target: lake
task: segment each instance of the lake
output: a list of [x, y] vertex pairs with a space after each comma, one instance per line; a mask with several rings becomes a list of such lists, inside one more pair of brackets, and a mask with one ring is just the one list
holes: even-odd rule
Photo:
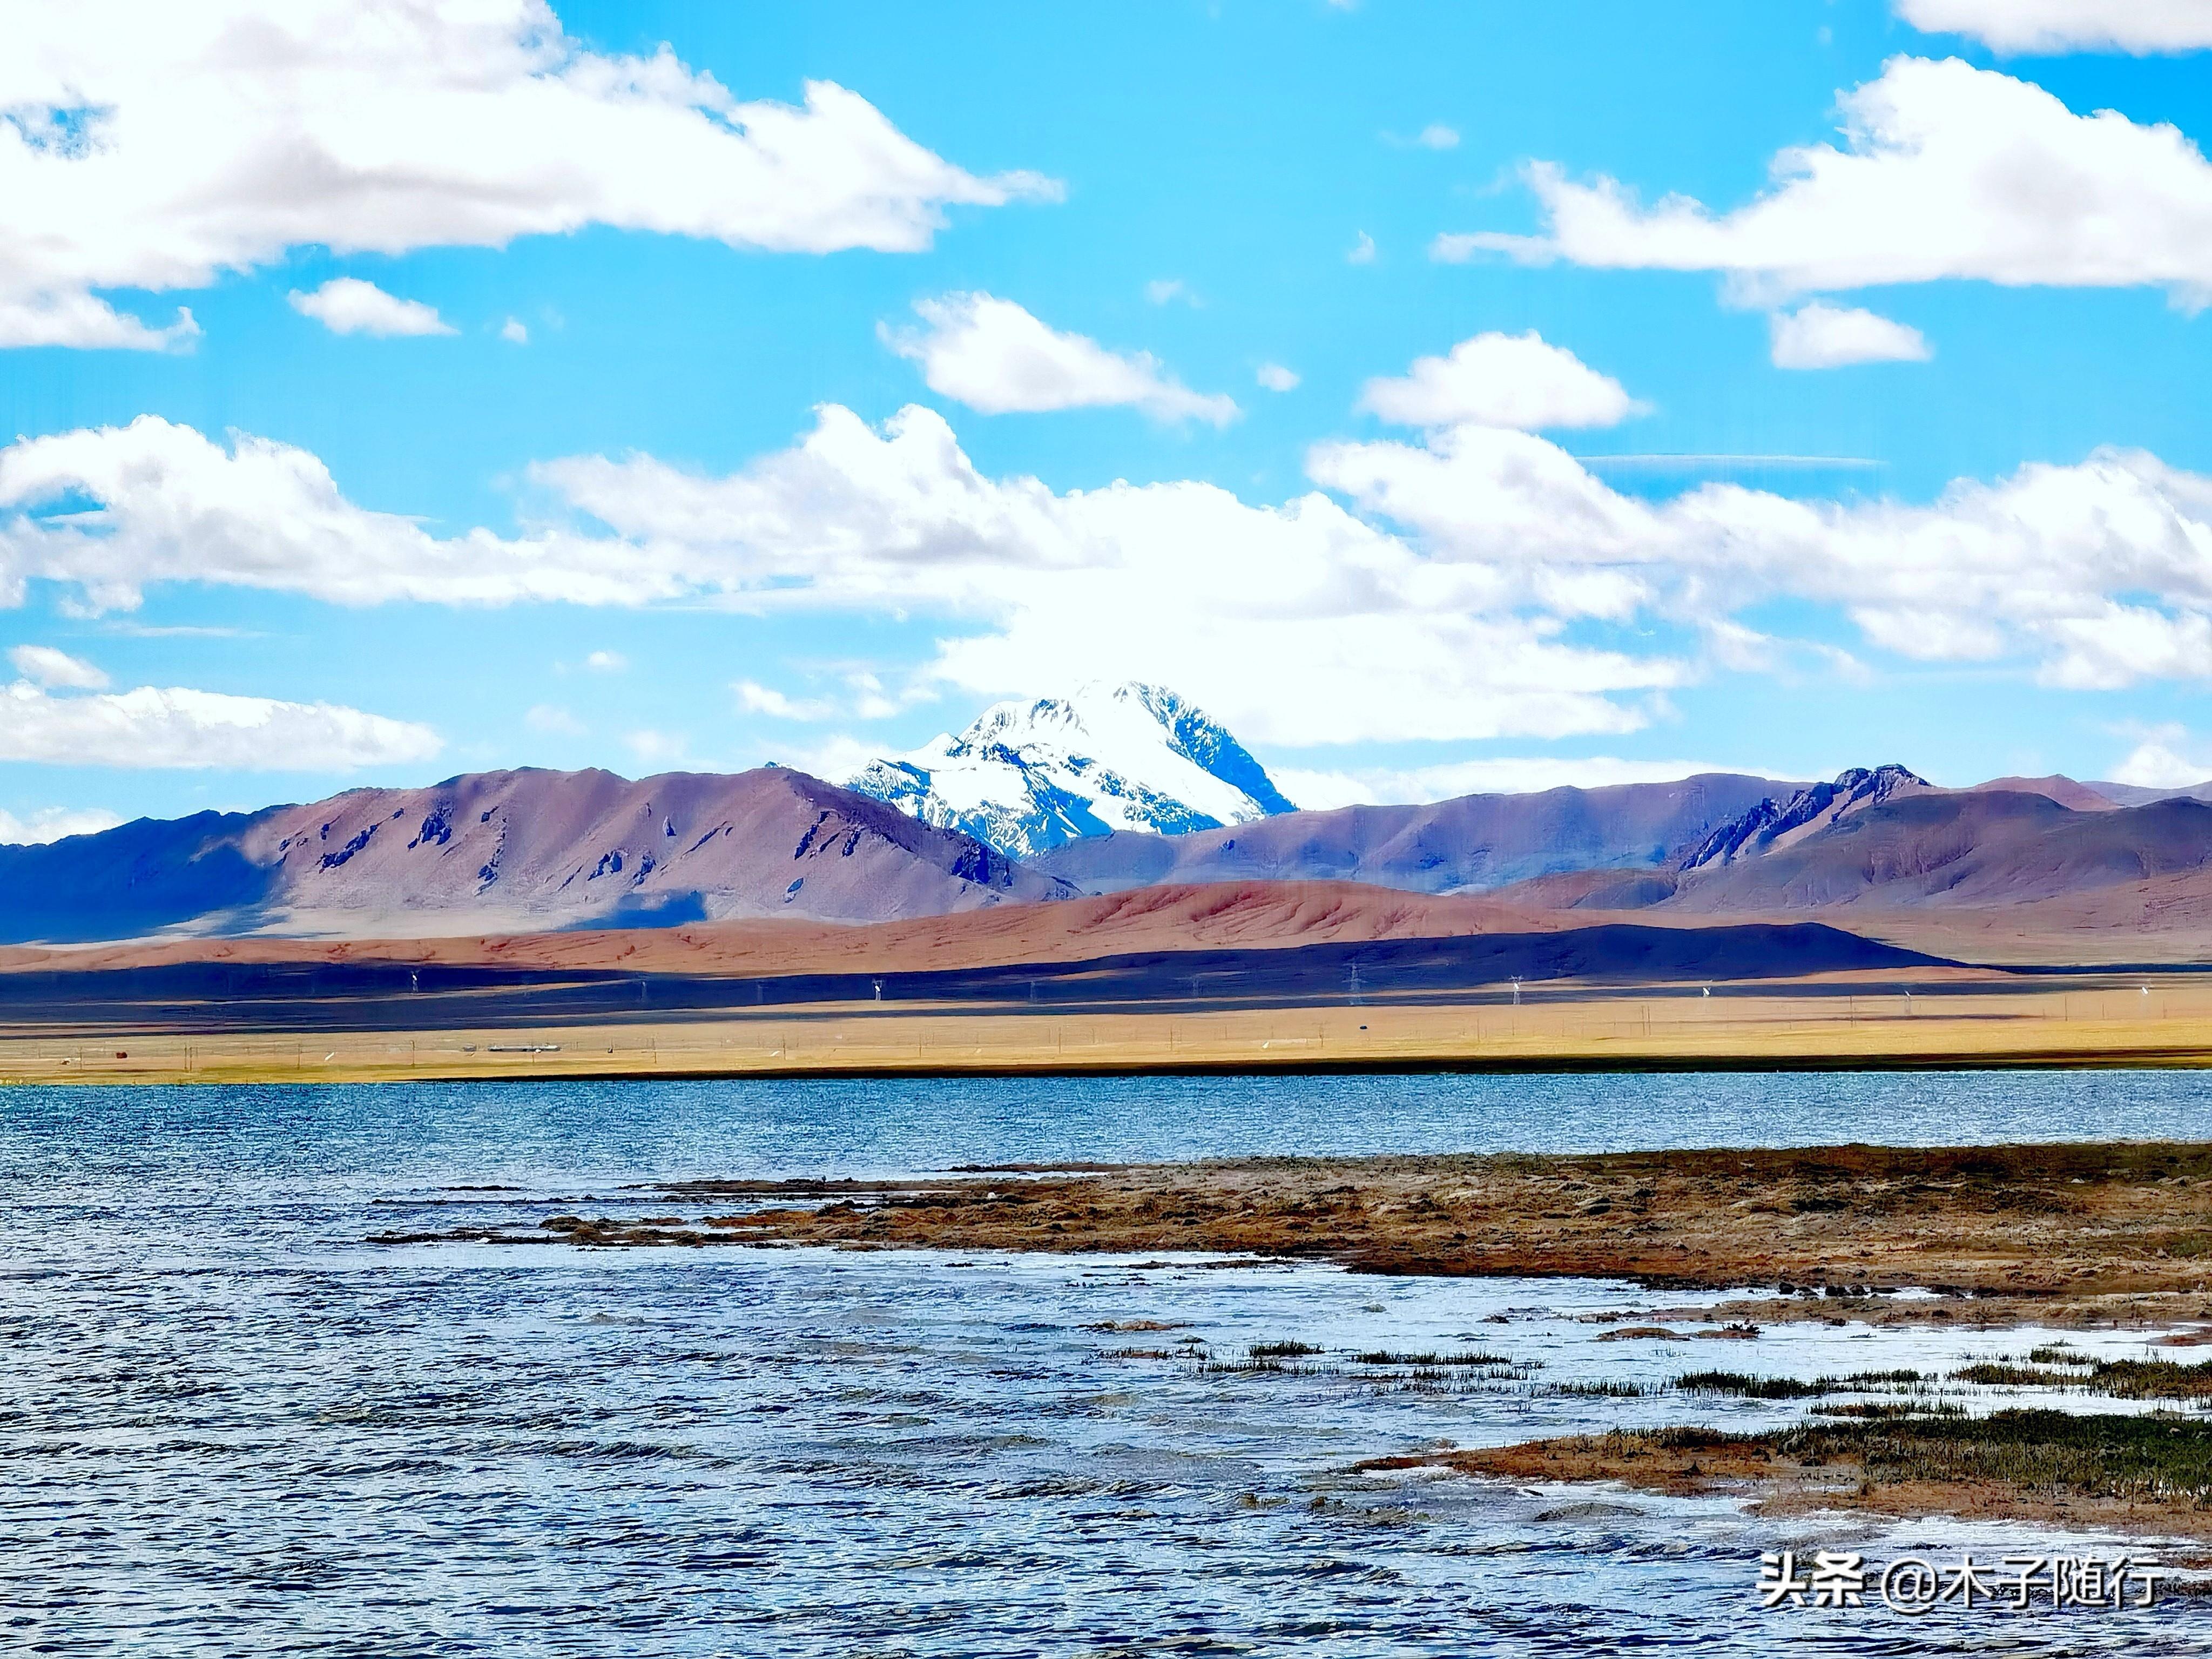
[[[1757, 1610], [1752, 1590], [1762, 1549], [1996, 1556], [2053, 1540], [2016, 1528], [1830, 1516], [1762, 1521], [1726, 1501], [1528, 1488], [1355, 1465], [1443, 1441], [1468, 1445], [1663, 1421], [1783, 1422], [1794, 1406], [1673, 1395], [1668, 1379], [1714, 1361], [1711, 1343], [1601, 1343], [1591, 1316], [1698, 1300], [1584, 1280], [1389, 1280], [1309, 1264], [744, 1249], [673, 1253], [364, 1244], [370, 1233], [544, 1211], [555, 1200], [639, 1212], [638, 1183], [708, 1176], [900, 1174], [965, 1164], [1087, 1162], [1214, 1155], [2206, 1136], [2203, 1073], [2115, 1072], [542, 1084], [0, 1091], [0, 1630], [23, 1652], [360, 1655], [1585, 1654], [1596, 1651], [2185, 1654], [2209, 1643], [2183, 1602], [2124, 1613]], [[2014, 1353], [2034, 1336], [1841, 1327], [1772, 1332], [1727, 1363], [1799, 1376]], [[1501, 1363], [1439, 1374], [1358, 1364], [1355, 1354], [1475, 1350]], [[1322, 1352], [1281, 1371], [1230, 1369], [1256, 1347], [1296, 1340]], [[2075, 1338], [2097, 1352], [2141, 1352], [2140, 1337]]]

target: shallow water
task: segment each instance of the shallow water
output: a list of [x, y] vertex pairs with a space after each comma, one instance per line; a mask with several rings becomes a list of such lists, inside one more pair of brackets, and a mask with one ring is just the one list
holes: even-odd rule
[[[755, 1250], [672, 1253], [363, 1246], [368, 1233], [593, 1194], [636, 1212], [622, 1182], [700, 1175], [890, 1173], [981, 1162], [1067, 1162], [1231, 1153], [2203, 1135], [2195, 1075], [2110, 1073], [492, 1085], [1, 1092], [0, 1649], [71, 1653], [735, 1654], [1826, 1652], [2185, 1653], [2212, 1649], [2212, 1628], [2181, 1603], [2124, 1613], [1756, 1612], [1756, 1555], [1778, 1547], [1994, 1559], [2051, 1539], [2017, 1528], [1746, 1517], [1728, 1502], [1514, 1488], [1433, 1474], [1358, 1474], [1358, 1462], [1447, 1439], [1465, 1445], [1688, 1418], [1752, 1425], [1784, 1420], [1796, 1407], [1680, 1396], [1590, 1397], [1562, 1385], [1665, 1382], [1708, 1366], [1806, 1376], [2023, 1354], [2036, 1335], [1774, 1328], [1755, 1342], [1601, 1340], [1591, 1316], [1684, 1303], [1594, 1282], [1382, 1280], [1308, 1265]], [[1514, 1366], [1436, 1378], [1352, 1361], [1370, 1350], [1496, 1352]], [[1323, 1350], [1283, 1372], [1205, 1370], [1290, 1339]], [[2141, 1352], [2139, 1336], [2075, 1340], [2092, 1352]]]

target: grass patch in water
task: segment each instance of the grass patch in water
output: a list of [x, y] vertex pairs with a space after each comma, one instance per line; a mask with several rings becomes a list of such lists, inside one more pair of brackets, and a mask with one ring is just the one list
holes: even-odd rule
[[2212, 1361], [2187, 1365], [2169, 1359], [2097, 1361], [2086, 1385], [2093, 1390], [2123, 1399], [2212, 1399]]
[[1966, 1408], [1947, 1401], [1865, 1401], [1815, 1405], [1809, 1408], [1810, 1415], [1876, 1421], [1927, 1416], [1966, 1416]]
[[[2045, 1365], [2027, 1365], [1999, 1361], [1976, 1362], [1951, 1373], [1954, 1381], [1993, 1386], [2071, 1388], [2120, 1398], [2147, 1400], [2212, 1400], [2212, 1361], [2190, 1364], [2166, 1359], [2096, 1360], [2068, 1353], [2056, 1356], [2063, 1364], [2081, 1369], [2063, 1370]], [[2030, 1358], [2055, 1356], [2053, 1348], [2033, 1350]]]
[[1403, 1353], [1376, 1349], [1352, 1356], [1357, 1363], [1371, 1365], [1437, 1367], [1521, 1368], [1510, 1358], [1474, 1349], [1449, 1354], [1436, 1352]]
[[1990, 1481], [2098, 1496], [2190, 1498], [2202, 1504], [2212, 1499], [2212, 1424], [2162, 1415], [2087, 1415], [2050, 1410], [2005, 1410], [1985, 1416], [1932, 1413], [1887, 1420], [1807, 1423], [1768, 1437], [1778, 1452], [1805, 1462], [1849, 1460], [1865, 1463], [1868, 1478], [1887, 1483]]
[[1822, 1382], [1808, 1382], [1785, 1377], [1763, 1377], [1739, 1372], [1714, 1370], [1686, 1374], [1674, 1379], [1674, 1387], [1687, 1392], [1724, 1394], [1747, 1398], [1766, 1400], [1785, 1400], [1813, 1397], [1830, 1391]]
[[2084, 1379], [2079, 1376], [2047, 1368], [1986, 1360], [1962, 1366], [1950, 1374], [1951, 1381], [1988, 1386], [2041, 1387], [2063, 1387], [2080, 1384]]
[[1883, 1370], [1865, 1370], [1841, 1376], [1824, 1376], [1808, 1381], [1788, 1377], [1764, 1377], [1740, 1372], [1716, 1370], [1688, 1373], [1676, 1378], [1673, 1386], [1686, 1392], [1723, 1394], [1759, 1400], [1787, 1400], [1813, 1398], [1829, 1394], [1893, 1385], [1912, 1385], [1929, 1380], [1917, 1370], [1902, 1368]]
[[1560, 1383], [1546, 1391], [1562, 1396], [1601, 1398], [1641, 1398], [1655, 1390], [1648, 1386], [1632, 1382], [1609, 1380], [1577, 1380]]

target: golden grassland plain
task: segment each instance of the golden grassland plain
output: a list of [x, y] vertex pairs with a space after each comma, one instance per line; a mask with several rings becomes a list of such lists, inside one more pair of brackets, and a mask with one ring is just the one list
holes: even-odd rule
[[2133, 1065], [2199, 1066], [2212, 1063], [2212, 978], [2166, 973], [2041, 987], [1970, 969], [1916, 975], [1917, 996], [1880, 974], [1714, 989], [1533, 989], [1528, 1000], [1186, 1012], [1166, 1006], [1096, 1015], [927, 1006], [887, 1014], [880, 1004], [820, 1005], [721, 1018], [521, 1026], [500, 1023], [494, 999], [481, 1025], [467, 1030], [159, 1032], [0, 1026], [0, 1080], [13, 1082], [321, 1082], [535, 1077], [960, 1074], [1390, 1068], [1540, 1069]]

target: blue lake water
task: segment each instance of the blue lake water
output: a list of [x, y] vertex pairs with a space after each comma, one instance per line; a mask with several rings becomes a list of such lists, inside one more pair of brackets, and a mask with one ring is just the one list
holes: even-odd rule
[[[813, 1251], [618, 1252], [364, 1244], [368, 1233], [515, 1213], [583, 1196], [638, 1212], [623, 1184], [700, 1176], [884, 1175], [983, 1163], [1083, 1162], [1243, 1154], [2212, 1135], [2203, 1073], [2124, 1073], [605, 1084], [0, 1091], [0, 1650], [53, 1653], [405, 1655], [1527, 1654], [1611, 1651], [2184, 1654], [2212, 1650], [2212, 1622], [2180, 1601], [2125, 1613], [1755, 1610], [1758, 1553], [1780, 1547], [1993, 1559], [2054, 1540], [2018, 1528], [1744, 1515], [1732, 1502], [1513, 1487], [1426, 1473], [1360, 1473], [1359, 1462], [1447, 1440], [1467, 1445], [1667, 1420], [1775, 1422], [1788, 1406], [1574, 1393], [1592, 1382], [1654, 1383], [1716, 1362], [1711, 1342], [1601, 1342], [1589, 1315], [1681, 1304], [1687, 1297], [1589, 1282], [1390, 1280], [1306, 1265]], [[1820, 1328], [1772, 1330], [1724, 1363], [1806, 1376], [2024, 1352], [2034, 1336]], [[1472, 1347], [1512, 1360], [1499, 1374], [1437, 1383], [1354, 1365], [1351, 1353]], [[1237, 1374], [1204, 1367], [1287, 1339], [1323, 1350], [1307, 1370]], [[2115, 1334], [2087, 1346], [2140, 1352], [2141, 1338]]]

